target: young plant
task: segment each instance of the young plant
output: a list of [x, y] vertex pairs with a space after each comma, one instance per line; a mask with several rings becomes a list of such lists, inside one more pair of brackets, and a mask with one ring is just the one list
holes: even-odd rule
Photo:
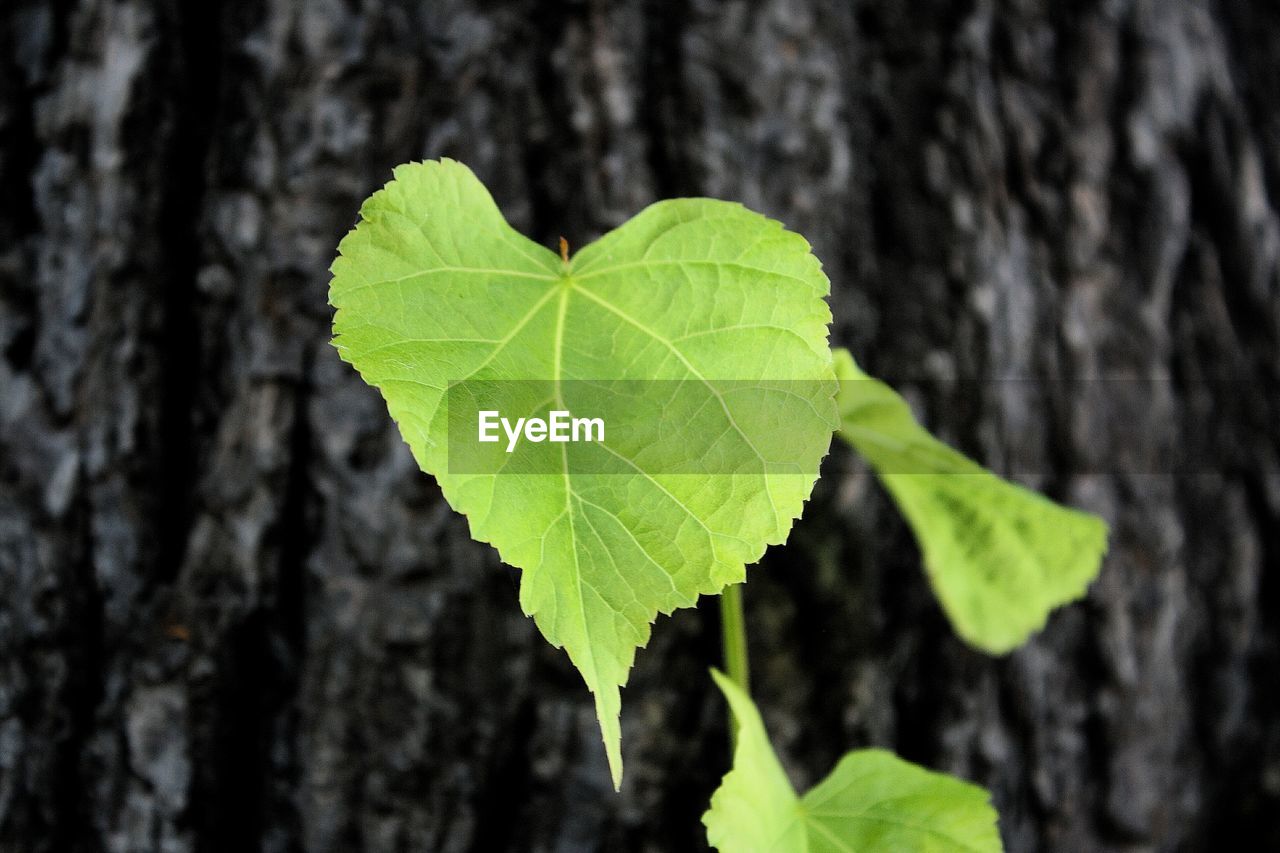
[[[834, 432], [847, 441], [873, 465], [921, 542], [931, 583], [961, 637], [987, 653], [1006, 653], [1043, 625], [1050, 609], [1080, 596], [1098, 570], [1107, 534], [1102, 520], [1058, 505], [998, 478], [929, 436], [891, 388], [861, 373], [848, 352], [828, 348], [828, 281], [804, 238], [737, 204], [703, 198], [660, 201], [571, 257], [563, 240], [558, 255], [512, 230], [480, 181], [464, 166], [448, 159], [406, 165], [362, 206], [360, 223], [340, 244], [330, 289], [336, 348], [382, 396], [421, 468], [436, 477], [447, 501], [467, 518], [474, 538], [494, 545], [504, 561], [521, 569], [520, 604], [549, 642], [565, 649], [592, 692], [615, 788], [622, 784], [620, 691], [657, 615], [693, 605], [699, 596], [721, 594], [728, 677], [714, 673], [736, 719], [734, 764], [704, 817], [710, 843], [723, 851], [1000, 849], [986, 791], [869, 749], [848, 754], [820, 786], [799, 799], [783, 774], [747, 692], [746, 644], [739, 585], [768, 545], [783, 543], [808, 498]], [[577, 441], [553, 424], [600, 422], [599, 434]]]

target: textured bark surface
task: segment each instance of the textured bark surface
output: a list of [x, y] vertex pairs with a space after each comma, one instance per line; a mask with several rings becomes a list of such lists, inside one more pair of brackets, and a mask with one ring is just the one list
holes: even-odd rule
[[[1100, 581], [1023, 650], [995, 661], [962, 646], [932, 600], [910, 535], [864, 467], [840, 449], [788, 548], [771, 552], [746, 587], [758, 698], [789, 770], [802, 786], [819, 779], [845, 749], [874, 743], [990, 786], [1011, 852], [1280, 849], [1280, 100], [1280, 5], [1242, 0], [875, 2], [656, 0], [503, 4], [466, 0], [5, 0], [0, 26], [0, 851], [673, 851], [705, 848], [699, 816], [725, 765], [723, 708], [705, 672], [719, 653], [713, 605], [660, 620], [624, 694], [625, 789], [612, 793], [588, 693], [574, 671], [517, 610], [517, 574], [476, 543], [409, 457], [379, 399], [328, 347], [327, 264], [362, 200], [403, 160], [451, 154], [474, 167], [515, 225], [549, 246], [562, 233], [578, 246], [660, 197], [699, 194], [738, 199], [808, 236], [833, 280], [834, 339], [911, 394], [930, 426], [995, 468], [1110, 519], [1114, 543]], [[1122, 376], [1159, 383], [976, 382]], [[1170, 476], [1175, 452], [1195, 463]]]

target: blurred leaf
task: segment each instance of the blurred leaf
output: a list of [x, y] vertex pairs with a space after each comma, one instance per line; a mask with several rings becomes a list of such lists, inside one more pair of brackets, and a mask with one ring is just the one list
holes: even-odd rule
[[841, 422], [838, 433], [869, 461], [911, 525], [921, 546], [931, 583], [959, 636], [988, 653], [1002, 654], [1016, 647], [1044, 625], [1050, 610], [1081, 597], [1098, 573], [1106, 549], [1107, 525], [1097, 516], [1062, 506], [1029, 490], [1002, 479], [934, 438], [918, 424], [905, 401], [886, 384], [863, 373], [845, 349], [834, 350], [839, 389], [838, 402]]
[[862, 749], [846, 754], [827, 778], [798, 799], [773, 752], [756, 706], [738, 686], [715, 670], [713, 676], [729, 703], [739, 733], [732, 770], [725, 776], [704, 817], [709, 843], [723, 853], [872, 853], [895, 851], [918, 853], [998, 853], [1002, 848], [996, 825], [997, 817], [983, 788], [909, 763], [882, 749]]

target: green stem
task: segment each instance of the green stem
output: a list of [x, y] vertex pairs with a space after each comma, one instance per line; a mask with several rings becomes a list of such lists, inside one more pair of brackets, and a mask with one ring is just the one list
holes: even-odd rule
[[[734, 584], [726, 587], [720, 595], [721, 619], [725, 670], [730, 680], [742, 689], [744, 693], [749, 693], [749, 668], [747, 642], [742, 594], [742, 584]], [[731, 748], [736, 750], [737, 736], [736, 728], [731, 721], [729, 726], [731, 735]]]

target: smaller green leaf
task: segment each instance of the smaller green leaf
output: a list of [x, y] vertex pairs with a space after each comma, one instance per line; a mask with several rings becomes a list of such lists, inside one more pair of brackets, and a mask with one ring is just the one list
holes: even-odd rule
[[841, 424], [838, 433], [869, 461], [907, 519], [921, 545], [930, 581], [957, 633], [969, 643], [991, 654], [1003, 654], [1018, 646], [1043, 626], [1052, 609], [1081, 597], [1098, 573], [1107, 545], [1108, 527], [1100, 517], [1066, 507], [1000, 478], [931, 436], [915, 419], [907, 403], [886, 384], [863, 373], [846, 350], [834, 350]]
[[760, 715], [750, 698], [733, 682], [713, 669], [712, 675], [729, 703], [739, 733], [733, 768], [724, 778], [703, 818], [709, 844], [724, 853], [873, 853], [908, 850], [917, 853], [999, 853], [1002, 848], [996, 825], [997, 817], [984, 788], [908, 763], [881, 749], [863, 749], [846, 754], [824, 781], [799, 799], [789, 783], [768, 740]]
[[722, 673], [713, 669], [712, 676], [726, 698], [737, 727], [737, 735], [733, 766], [712, 798], [710, 808], [703, 817], [710, 845], [722, 851], [768, 851], [805, 850], [803, 825], [799, 821], [798, 798], [771, 746], [758, 711], [749, 696], [736, 684]]

